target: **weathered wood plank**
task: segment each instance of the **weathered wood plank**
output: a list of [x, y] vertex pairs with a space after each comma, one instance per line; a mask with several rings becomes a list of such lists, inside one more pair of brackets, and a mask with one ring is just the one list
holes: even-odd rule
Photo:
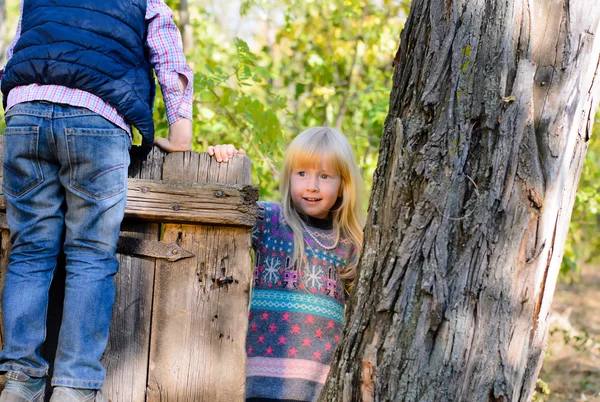
[[[108, 344], [102, 360], [107, 370], [107, 376], [103, 388], [104, 394], [113, 402], [144, 402], [146, 398], [147, 375], [149, 356], [150, 335], [153, 301], [153, 291], [156, 262], [154, 258], [116, 254], [120, 264], [119, 271], [115, 277], [116, 295]], [[133, 160], [129, 170], [129, 175], [132, 180], [139, 179], [162, 180], [162, 167], [166, 153], [155, 146], [153, 150], [143, 162]], [[158, 240], [160, 233], [160, 224], [145, 222], [125, 217], [120, 230], [130, 236], [138, 236], [145, 239]]]
[[[163, 241], [172, 242], [179, 240], [180, 245], [194, 253], [196, 257], [172, 263], [164, 260], [158, 261], [154, 299], [155, 305], [153, 316], [147, 401], [201, 401], [228, 402], [243, 401], [245, 388], [245, 345], [250, 277], [249, 257], [250, 239], [247, 228], [237, 228], [167, 224], [165, 228]], [[235, 279], [232, 284], [218, 286], [216, 278], [231, 276]]]
[[[150, 326], [153, 303], [153, 291], [155, 264], [154, 258], [117, 254], [120, 266], [115, 282], [116, 290], [116, 296], [111, 323], [110, 337], [102, 362], [108, 371], [103, 391], [112, 402], [140, 402], [145, 401], [149, 347], [150, 341]], [[127, 221], [121, 225], [122, 231], [128, 230], [128, 236], [135, 232], [142, 238], [150, 240], [157, 240], [159, 236], [159, 224]]]
[[[256, 213], [256, 201], [258, 197], [258, 190], [255, 186], [235, 184], [196, 183], [189, 180], [199, 179], [198, 174], [192, 174], [179, 181], [161, 181], [130, 178], [128, 182], [128, 190], [125, 217], [143, 219], [147, 221], [166, 222], [197, 223], [253, 227], [255, 221]], [[249, 158], [234, 158], [229, 166], [224, 168], [214, 164], [205, 164], [209, 169], [211, 178], [222, 183], [235, 183], [248, 178], [247, 173], [241, 173], [249, 170]], [[187, 172], [189, 167], [193, 166], [198, 167], [198, 153], [185, 159], [181, 167]], [[5, 210], [5, 203], [3, 195], [0, 199], [0, 210]]]
[[[222, 226], [164, 224], [164, 242], [177, 242], [180, 246], [193, 253], [195, 257], [175, 262], [158, 261], [154, 296], [155, 306], [153, 314], [147, 401], [199, 401], [230, 402], [243, 401], [245, 389], [245, 343], [251, 274], [250, 247], [250, 228]], [[250, 184], [250, 165], [247, 157], [236, 157], [227, 164], [219, 164], [205, 154], [200, 154], [197, 160], [181, 154], [169, 154], [165, 160], [163, 180], [181, 180], [195, 176], [200, 183], [212, 182]], [[231, 276], [235, 279], [232, 284], [218, 285], [217, 278]]]
[[257, 187], [247, 185], [203, 184], [179, 181], [157, 181], [129, 179], [128, 194], [126, 210], [126, 216], [155, 221], [215, 224], [252, 227], [255, 223], [256, 211], [256, 201], [258, 197]]

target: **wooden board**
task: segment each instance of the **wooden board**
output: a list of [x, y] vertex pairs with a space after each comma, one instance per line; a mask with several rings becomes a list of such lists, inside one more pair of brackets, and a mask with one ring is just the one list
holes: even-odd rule
[[[146, 221], [163, 222], [197, 223], [253, 227], [256, 214], [256, 202], [258, 198], [258, 189], [254, 186], [249, 185], [204, 183], [200, 184], [188, 181], [164, 181], [129, 178], [128, 183], [127, 200], [125, 212], [125, 218], [141, 219]], [[222, 176], [227, 180], [238, 179], [231, 170], [223, 169]], [[0, 210], [5, 210], [5, 203], [4, 196], [0, 194]], [[212, 175], [219, 180], [219, 170], [213, 166], [210, 170], [215, 170]]]
[[126, 210], [126, 216], [151, 221], [212, 224], [253, 227], [255, 221], [258, 192], [257, 188], [249, 185], [221, 185], [210, 183], [199, 184], [181, 181], [160, 181], [129, 179]]
[[[125, 255], [117, 253], [120, 267], [115, 279], [116, 291], [116, 297], [112, 315], [109, 341], [105, 352], [102, 361], [107, 370], [107, 377], [102, 391], [113, 402], [137, 402], [145, 401], [150, 335], [150, 327], [153, 303], [154, 274], [156, 262], [154, 258]], [[135, 233], [142, 238], [152, 240], [158, 240], [159, 232], [159, 224], [149, 223], [124, 222], [121, 228], [123, 233], [131, 236]]]
[[[115, 277], [116, 295], [111, 322], [111, 326], [108, 344], [102, 359], [103, 364], [107, 370], [107, 376], [103, 388], [103, 393], [111, 402], [144, 402], [146, 397], [147, 373], [148, 369], [151, 321], [153, 304], [153, 291], [156, 260], [152, 258], [127, 255], [116, 253], [120, 264], [119, 271]], [[129, 170], [130, 178], [150, 180], [162, 180], [162, 169], [165, 153], [156, 147], [143, 163], [134, 161]], [[121, 227], [122, 233], [151, 240], [159, 240], [160, 225], [126, 218]]]
[[[195, 258], [172, 262], [162, 260], [157, 263], [153, 314], [147, 401], [191, 401], [234, 402], [244, 400], [245, 384], [245, 344], [251, 275], [250, 242], [250, 228], [201, 225], [164, 224], [164, 242], [178, 242], [183, 248], [196, 254]], [[163, 175], [164, 180], [195, 180], [200, 183], [212, 182], [238, 184], [250, 184], [250, 166], [247, 157], [236, 157], [226, 164], [213, 163], [205, 155], [170, 154], [165, 161]], [[233, 283], [219, 285], [216, 278], [233, 277]]]

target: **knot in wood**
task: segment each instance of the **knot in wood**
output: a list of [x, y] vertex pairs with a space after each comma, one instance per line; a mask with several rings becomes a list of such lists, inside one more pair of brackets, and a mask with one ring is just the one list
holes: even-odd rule
[[216, 281], [217, 285], [222, 286], [220, 285], [230, 284], [234, 282], [233, 276], [229, 276], [225, 277], [222, 277], [216, 278]]

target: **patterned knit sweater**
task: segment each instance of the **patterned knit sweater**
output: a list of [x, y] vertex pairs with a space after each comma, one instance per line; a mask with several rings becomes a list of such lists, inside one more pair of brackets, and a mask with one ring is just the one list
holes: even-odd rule
[[[344, 309], [344, 291], [337, 272], [346, 267], [352, 256], [352, 245], [347, 239], [341, 238], [336, 249], [326, 251], [314, 241], [309, 234], [305, 232], [305, 251], [308, 264], [300, 268], [290, 264], [293, 254], [293, 232], [282, 216], [282, 206], [277, 203], [259, 202], [258, 220], [253, 232], [252, 242], [255, 254], [254, 284], [250, 305], [249, 326], [247, 338], [247, 376], [246, 401], [316, 401], [327, 376], [334, 351], [340, 340]], [[331, 227], [327, 230], [321, 225], [309, 227], [310, 232], [324, 245], [335, 244], [335, 234]]]

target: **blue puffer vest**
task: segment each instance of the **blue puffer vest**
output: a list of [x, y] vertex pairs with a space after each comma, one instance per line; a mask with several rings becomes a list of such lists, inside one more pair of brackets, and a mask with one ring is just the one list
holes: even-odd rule
[[145, 44], [147, 29], [145, 18], [147, 0], [24, 0], [21, 35], [15, 46], [13, 55], [7, 64], [1, 82], [4, 107], [10, 90], [17, 86], [35, 83], [46, 85], [59, 85], [82, 90], [94, 94], [115, 108], [127, 121], [138, 129], [146, 143], [154, 141], [154, 129], [152, 112], [155, 90], [153, 71], [147, 59]]

